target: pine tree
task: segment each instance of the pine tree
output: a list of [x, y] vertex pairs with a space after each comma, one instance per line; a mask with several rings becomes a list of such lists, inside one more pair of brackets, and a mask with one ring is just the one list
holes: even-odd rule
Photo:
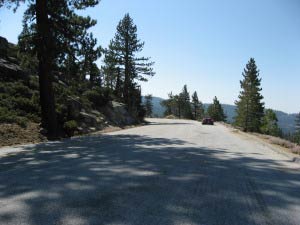
[[162, 101], [160, 104], [162, 107], [165, 107], [164, 117], [165, 116], [171, 115], [173, 111], [172, 106], [172, 102], [173, 96], [172, 92], [168, 94], [168, 99]]
[[111, 40], [109, 45], [108, 48], [104, 50], [104, 61], [103, 59], [104, 64], [102, 67], [103, 72], [104, 76], [104, 80], [105, 86], [113, 91], [118, 100], [122, 100], [123, 96], [124, 78], [124, 69], [119, 65], [120, 60], [117, 52], [116, 49], [114, 40]]
[[261, 79], [259, 77], [259, 73], [254, 59], [251, 57], [245, 68], [243, 74], [243, 79], [240, 83], [242, 90], [239, 96], [239, 100], [234, 103], [237, 105], [237, 115], [235, 119], [235, 124], [240, 127], [245, 131], [256, 132], [260, 131], [261, 124], [264, 113], [264, 103], [260, 101], [262, 101], [263, 97], [260, 93], [262, 89], [260, 88], [261, 83]]
[[81, 63], [80, 61], [81, 67], [81, 72], [82, 76], [79, 80], [85, 80], [86, 76], [89, 76], [89, 79], [92, 86], [100, 86], [101, 84], [101, 78], [100, 71], [96, 63], [97, 59], [101, 57], [101, 51], [102, 51], [101, 47], [97, 46], [97, 41], [93, 36], [91, 32], [90, 34], [85, 37], [81, 42], [81, 46], [78, 52], [78, 54], [82, 59]]
[[213, 104], [209, 105], [208, 109], [207, 110], [207, 114], [215, 121], [224, 121], [226, 120], [226, 116], [225, 116], [223, 108], [220, 103], [216, 96], [215, 96], [213, 100]]
[[294, 136], [293, 138], [296, 143], [300, 144], [300, 112], [296, 115], [295, 126], [295, 132], [293, 136]]
[[181, 93], [179, 95], [179, 99], [178, 99], [181, 109], [182, 113], [182, 117], [188, 119], [192, 119], [192, 112], [190, 100], [190, 96], [188, 91], [187, 89], [187, 85], [184, 85], [184, 86]]
[[196, 91], [195, 91], [192, 96], [192, 104], [193, 118], [196, 120], [198, 120], [202, 118], [204, 113], [204, 110], [203, 105], [201, 101], [199, 101], [198, 96]]
[[164, 113], [165, 116], [172, 115], [177, 116], [179, 119], [181, 115], [181, 104], [179, 102], [179, 96], [177, 95], [173, 95], [172, 91], [171, 93], [168, 94], [168, 99], [165, 100], [161, 102], [161, 105], [166, 108], [165, 112]]
[[261, 132], [265, 134], [271, 135], [274, 136], [280, 136], [280, 132], [281, 133], [279, 126], [278, 128], [278, 121], [277, 117], [275, 113], [272, 109], [268, 109], [266, 110], [265, 111], [264, 116], [262, 120]]
[[154, 74], [152, 66], [155, 63], [149, 62], [150, 58], [142, 57], [137, 57], [137, 53], [141, 52], [143, 49], [144, 43], [139, 40], [137, 36], [137, 28], [129, 14], [126, 14], [122, 20], [119, 23], [117, 27], [117, 31], [115, 35], [113, 43], [114, 43], [113, 48], [117, 56], [116, 61], [118, 62], [118, 66], [124, 70], [124, 74], [123, 95], [124, 101], [127, 105], [130, 111], [132, 111], [131, 109], [135, 107], [133, 103], [134, 99], [133, 100], [129, 93], [135, 90], [130, 90], [136, 85], [132, 85], [137, 81], [147, 81], [147, 76], [153, 76]]
[[300, 112], [296, 115], [295, 124], [295, 132], [300, 134]]
[[[42, 0], [28, 1], [28, 9], [24, 12], [23, 31], [20, 37], [20, 42], [24, 42], [27, 47], [35, 52], [39, 61], [38, 66], [41, 111], [42, 121], [42, 125], [47, 131], [47, 135], [51, 138], [57, 137], [58, 133], [58, 127], [53, 88], [52, 84], [53, 80], [53, 71], [67, 58], [66, 53], [74, 54], [79, 51], [81, 41], [87, 39], [87, 29], [97, 23], [89, 17], [78, 16], [75, 11], [84, 9], [97, 5], [99, 1], [95, 0], [84, 1], [80, 0], [76, 1], [66, 0]], [[20, 2], [25, 2], [25, 0], [1, 0], [0, 7], [5, 3], [9, 5], [15, 4], [17, 7]]]
[[153, 112], [152, 94], [151, 96], [151, 94], [147, 95], [145, 97], [145, 105], [146, 115], [147, 117], [151, 117]]
[[193, 116], [196, 121], [198, 117], [198, 115], [199, 101], [198, 96], [196, 91], [195, 91], [192, 96], [192, 100], [193, 112]]

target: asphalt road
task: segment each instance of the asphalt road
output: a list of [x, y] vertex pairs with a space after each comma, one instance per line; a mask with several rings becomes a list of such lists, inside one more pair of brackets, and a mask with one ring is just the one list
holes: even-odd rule
[[4, 152], [14, 149], [3, 149], [0, 159], [0, 224], [16, 225], [21, 224], [43, 225], [52, 224], [115, 224], [158, 225], [181, 224], [216, 225], [282, 225], [300, 225], [300, 166], [281, 155], [272, 151], [268, 146], [233, 132], [222, 125], [204, 126], [195, 121], [152, 119], [150, 125], [96, 136], [77, 138], [65, 141], [31, 145], [15, 149], [14, 152], [25, 151], [12, 155], [5, 156]]

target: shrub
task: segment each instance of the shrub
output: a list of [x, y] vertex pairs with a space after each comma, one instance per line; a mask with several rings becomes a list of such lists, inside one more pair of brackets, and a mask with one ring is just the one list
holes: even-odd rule
[[65, 122], [63, 126], [63, 128], [65, 132], [68, 136], [73, 136], [75, 131], [77, 130], [78, 126], [77, 122], [74, 120], [70, 120], [66, 122]]
[[294, 147], [294, 143], [291, 143], [290, 141], [275, 137], [270, 137], [270, 143], [274, 144], [287, 148], [292, 148]]
[[20, 125], [22, 127], [26, 127], [28, 122], [28, 119], [24, 117], [19, 116], [13, 111], [11, 111], [4, 107], [0, 107], [0, 123], [14, 123]]
[[93, 88], [95, 89], [85, 91], [83, 94], [92, 104], [94, 108], [96, 108], [104, 106], [111, 100], [110, 98], [110, 94], [109, 90], [105, 89], [102, 90], [101, 88]]

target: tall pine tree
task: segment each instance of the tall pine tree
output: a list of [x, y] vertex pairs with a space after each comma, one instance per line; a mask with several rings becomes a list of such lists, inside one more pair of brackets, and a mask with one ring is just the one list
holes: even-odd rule
[[136, 82], [139, 81], [147, 81], [147, 76], [153, 76], [154, 74], [152, 66], [155, 63], [149, 62], [150, 58], [144, 57], [139, 57], [138, 53], [142, 51], [145, 43], [140, 41], [137, 36], [137, 28], [129, 14], [126, 14], [122, 20], [119, 23], [117, 27], [117, 31], [114, 38], [112, 48], [117, 56], [116, 60], [119, 67], [124, 71], [123, 92], [123, 97], [124, 101], [127, 105], [130, 111], [134, 111], [131, 109], [140, 107], [134, 104], [140, 101], [134, 98], [129, 94], [136, 91], [132, 89], [137, 89], [138, 86]]
[[196, 120], [198, 120], [202, 118], [204, 113], [203, 105], [201, 101], [199, 101], [198, 96], [196, 91], [195, 91], [192, 96], [192, 104], [193, 118]]
[[181, 93], [179, 95], [179, 104], [181, 104], [182, 113], [182, 117], [188, 119], [192, 119], [192, 112], [190, 100], [190, 95], [187, 89], [187, 85], [184, 85], [184, 86]]
[[264, 114], [264, 104], [262, 101], [263, 97], [260, 92], [261, 92], [261, 78], [259, 78], [259, 72], [256, 65], [254, 58], [250, 58], [250, 59], [245, 68], [243, 74], [243, 79], [240, 83], [242, 89], [240, 93], [239, 98], [235, 103], [237, 107], [236, 111], [237, 115], [235, 119], [235, 124], [240, 127], [245, 131], [255, 132], [259, 132]]
[[209, 105], [208, 109], [207, 110], [207, 114], [215, 121], [224, 121], [226, 120], [226, 116], [225, 116], [223, 108], [220, 103], [216, 96], [215, 96], [213, 100], [213, 104]]

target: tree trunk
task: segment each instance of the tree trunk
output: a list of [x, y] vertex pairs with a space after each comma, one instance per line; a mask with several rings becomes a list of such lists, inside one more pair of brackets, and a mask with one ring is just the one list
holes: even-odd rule
[[129, 59], [129, 47], [128, 38], [129, 40], [128, 34], [128, 30], [127, 33], [125, 43], [125, 66], [124, 70], [125, 74], [124, 83], [123, 95], [125, 102], [127, 105], [129, 112], [131, 112], [131, 106], [129, 93], [130, 83], [130, 76]]
[[120, 68], [117, 68], [117, 75], [116, 84], [115, 91], [116, 89], [116, 94], [117, 98], [121, 98], [121, 90], [120, 92], [121, 86], [121, 80], [120, 76], [121, 76]]
[[38, 38], [38, 43], [37, 47], [38, 51], [38, 58], [39, 62], [38, 71], [39, 78], [40, 98], [41, 109], [42, 121], [42, 127], [47, 129], [47, 134], [50, 139], [57, 138], [58, 131], [57, 130], [57, 118], [56, 116], [54, 96], [52, 82], [52, 56], [51, 39], [50, 37], [51, 33], [49, 29], [47, 7], [47, 0], [36, 0], [36, 18]]

